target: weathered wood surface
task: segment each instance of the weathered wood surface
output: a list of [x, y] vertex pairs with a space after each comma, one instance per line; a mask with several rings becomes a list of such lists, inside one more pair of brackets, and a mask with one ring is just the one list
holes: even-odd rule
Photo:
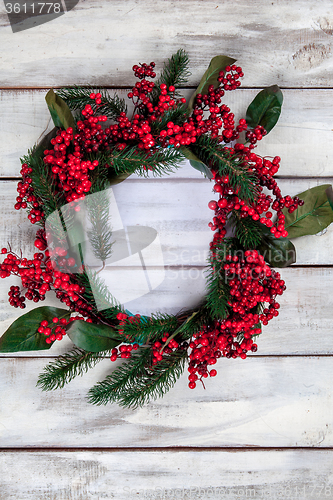
[[[327, 354], [333, 352], [331, 325], [332, 321], [333, 295], [333, 268], [319, 268], [289, 268], [282, 270], [282, 277], [286, 280], [287, 290], [279, 301], [281, 305], [279, 316], [271, 321], [263, 330], [262, 338], [258, 338], [259, 349], [258, 354], [272, 355], [305, 354]], [[171, 268], [166, 271], [166, 278], [162, 285], [154, 290], [150, 294], [127, 303], [128, 309], [133, 313], [149, 314], [156, 311], [175, 313], [184, 308], [197, 305], [205, 294], [205, 280], [202, 268], [183, 269]], [[37, 306], [29, 301], [27, 307], [24, 311], [15, 309], [6, 303], [6, 293], [9, 285], [2, 280], [0, 290], [1, 301], [0, 328], [0, 334], [21, 314]], [[7, 357], [18, 356], [52, 356], [67, 349], [71, 344], [69, 340], [65, 339], [60, 342], [56, 342], [50, 350], [31, 353], [0, 354]], [[38, 305], [54, 305], [59, 306], [59, 301], [52, 297]]]
[[168, 499], [221, 499], [238, 500], [244, 498], [307, 498], [333, 499], [333, 488], [331, 474], [333, 463], [332, 452], [327, 450], [247, 451], [220, 451], [127, 452], [118, 452], [114, 453], [85, 451], [65, 452], [54, 451], [6, 452], [0, 455], [0, 467], [2, 471], [0, 500], [17, 500], [23, 498], [27, 500], [84, 500], [149, 498], [153, 500]]
[[181, 47], [188, 51], [191, 59], [191, 85], [197, 84], [206, 68], [207, 60], [220, 53], [236, 58], [247, 73], [247, 86], [270, 85], [276, 82], [281, 86], [302, 87], [330, 86], [332, 79], [332, 44], [333, 22], [330, 2], [301, 0], [294, 2], [283, 0], [275, 2], [235, 0], [230, 9], [230, 2], [218, 0], [185, 0], [178, 2], [167, 0], [157, 2], [141, 0], [114, 0], [101, 3], [97, 0], [81, 0], [73, 10], [53, 21], [26, 31], [12, 34], [3, 3], [0, 8], [0, 40], [2, 55], [0, 82], [2, 87], [46, 87], [53, 85], [85, 84], [89, 82], [107, 86], [120, 86], [129, 83], [133, 64], [154, 60], [159, 66], [164, 60]]
[[331, 398], [333, 357], [319, 357], [276, 357], [266, 358], [252, 357], [245, 360], [222, 359], [217, 363], [218, 376], [205, 381], [206, 390], [199, 384], [195, 390], [188, 389], [186, 372], [164, 397], [138, 410], [123, 409], [116, 405], [97, 407], [86, 402], [85, 397], [89, 388], [98, 381], [103, 379], [113, 368], [109, 359], [101, 361], [90, 373], [75, 379], [62, 390], [44, 393], [35, 387], [37, 377], [47, 359], [0, 359], [2, 406], [0, 410], [0, 441], [2, 447], [171, 447], [175, 446], [228, 447], [333, 447], [332, 421], [333, 403]]
[[[333, 109], [331, 105], [333, 98], [333, 89], [316, 90], [312, 89], [283, 89], [284, 99], [280, 120], [273, 131], [258, 144], [257, 152], [263, 156], [280, 156], [282, 160], [279, 175], [287, 177], [299, 176], [304, 177], [325, 177], [333, 175], [333, 168], [331, 159], [333, 155]], [[0, 95], [0, 108], [2, 118], [0, 122], [0, 175], [6, 177], [18, 177], [20, 169], [20, 158], [34, 145], [50, 123], [50, 117], [45, 101], [46, 90], [1, 90]], [[235, 114], [236, 119], [244, 117], [248, 106], [260, 89], [240, 89], [234, 92], [227, 93], [224, 100]], [[127, 99], [127, 90], [114, 90], [122, 97]], [[188, 99], [194, 90], [184, 89], [184, 96]], [[186, 177], [196, 177], [197, 173], [192, 168], [192, 172], [186, 172]], [[174, 175], [178, 177], [183, 177], [185, 173], [181, 170]], [[261, 79], [257, 86], [263, 88], [264, 84]], [[129, 85], [134, 84], [134, 79], [130, 78]], [[275, 79], [270, 83], [276, 83]], [[112, 96], [114, 91], [110, 90]]]
[[[213, 185], [186, 162], [181, 169], [184, 176], [196, 175], [192, 178], [175, 179], [171, 176], [158, 179], [139, 179], [133, 176], [112, 188], [114, 193], [121, 220], [124, 226], [148, 226], [157, 230], [161, 243], [165, 265], [205, 266], [212, 234], [208, 225], [214, 213], [208, 208], [208, 202], [219, 197], [212, 191]], [[0, 240], [3, 247], [10, 241], [13, 251], [19, 253], [21, 249], [23, 254], [30, 258], [36, 250], [33, 244], [33, 237], [37, 229], [28, 221], [24, 210], [16, 211], [14, 205], [17, 194], [15, 181], [0, 181], [0, 200], [2, 219], [0, 227]], [[324, 265], [333, 264], [333, 228], [329, 227], [318, 235], [296, 238], [294, 242], [297, 252], [297, 265]], [[313, 179], [280, 179], [279, 184], [283, 193], [293, 196], [317, 185], [333, 183], [333, 177]], [[150, 265], [156, 264], [153, 260]]]
[[[299, 267], [281, 271], [289, 289], [281, 299], [280, 316], [271, 322], [258, 340], [259, 352], [245, 360], [220, 360], [218, 377], [207, 381], [207, 389], [188, 390], [186, 373], [165, 398], [136, 411], [121, 409], [117, 405], [93, 408], [84, 397], [89, 387], [108, 373], [112, 366], [108, 359], [61, 391], [43, 393], [34, 386], [38, 375], [47, 361], [70, 346], [67, 338], [46, 352], [5, 355], [0, 356], [0, 448], [20, 448], [0, 454], [0, 500], [98, 500], [104, 498], [258, 498], [333, 498], [332, 457], [332, 444], [332, 248], [333, 228], [329, 228], [323, 235], [295, 239]], [[50, 121], [44, 99], [48, 87], [87, 83], [116, 89], [124, 97], [133, 83], [132, 64], [154, 60], [160, 68], [164, 60], [182, 46], [190, 53], [192, 75], [184, 96], [190, 96], [212, 56], [223, 53], [236, 58], [245, 71], [244, 88], [224, 98], [239, 119], [260, 88], [277, 83], [284, 88], [284, 106], [278, 126], [259, 145], [258, 154], [281, 156], [280, 183], [283, 191], [292, 195], [317, 184], [332, 183], [333, 133], [332, 83], [333, 69], [333, 21], [331, 1], [281, 0], [274, 2], [236, 0], [232, 2], [191, 0], [154, 2], [139, 0], [111, 1], [81, 0], [73, 10], [49, 23], [13, 35], [1, 2], [0, 13], [0, 178], [19, 177], [19, 159], [37, 140]], [[161, 236], [169, 278], [148, 300], [146, 296], [131, 305], [133, 313], [168, 308], [172, 311], [198, 301], [204, 293], [204, 278], [199, 279], [211, 234], [206, 225], [211, 215], [206, 203], [213, 197], [207, 182], [195, 170], [184, 167], [169, 178], [145, 181], [133, 178], [115, 188], [123, 222], [153, 225]], [[1, 246], [10, 241], [25, 252], [31, 252], [34, 230], [12, 207], [15, 196], [15, 182], [0, 181]], [[7, 305], [8, 280], [0, 280], [0, 333], [21, 313]], [[172, 447], [196, 446], [205, 449], [175, 451]], [[82, 446], [81, 450], [61, 451], [51, 448]], [[313, 449], [275, 449], [282, 447], [317, 447]], [[117, 448], [102, 453], [91, 448]], [[250, 451], [254, 445], [268, 449]], [[220, 447], [237, 447], [232, 450], [216, 450]], [[153, 451], [160, 446], [170, 449]], [[42, 448], [28, 451], [23, 448]]]

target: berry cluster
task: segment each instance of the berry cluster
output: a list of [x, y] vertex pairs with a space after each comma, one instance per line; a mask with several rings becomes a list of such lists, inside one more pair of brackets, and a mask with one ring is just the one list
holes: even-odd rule
[[66, 319], [64, 318], [59, 319], [58, 317], [54, 317], [49, 325], [49, 323], [47, 320], [43, 320], [40, 325], [37, 331], [41, 334], [44, 334], [46, 337], [46, 343], [49, 344], [56, 340], [60, 341], [66, 333], [65, 327], [68, 323]]
[[[212, 170], [213, 176], [215, 182], [214, 191], [219, 194], [219, 199], [217, 202], [213, 200], [209, 202], [208, 207], [216, 212], [212, 222], [208, 223], [212, 230], [217, 232], [214, 236], [214, 244], [224, 238], [226, 232], [225, 225], [229, 215], [233, 211], [238, 213], [241, 218], [251, 217], [253, 220], [258, 221], [270, 228], [270, 232], [277, 238], [289, 236], [285, 226], [285, 217], [282, 211], [285, 206], [291, 214], [298, 206], [302, 206], [305, 203], [296, 196], [292, 198], [288, 196], [283, 197], [276, 181], [273, 176], [279, 170], [280, 157], [276, 156], [271, 160], [259, 156], [242, 144], [236, 144], [234, 148], [223, 148], [226, 158], [240, 167], [245, 167], [254, 174], [257, 180], [256, 188], [257, 190], [257, 196], [254, 202], [248, 204], [237, 196], [238, 188], [231, 185], [228, 175], [222, 176], [215, 170]], [[273, 192], [275, 198], [263, 192], [264, 187]], [[273, 214], [271, 210], [276, 211], [277, 219], [275, 223], [272, 221]]]
[[[190, 344], [189, 387], [195, 388], [197, 379], [206, 378], [218, 374], [215, 369], [209, 370], [210, 366], [216, 364], [217, 359], [223, 356], [230, 358], [238, 358], [245, 359], [248, 351], [256, 352], [257, 347], [252, 338], [261, 333], [260, 322], [265, 325], [274, 317], [278, 316], [279, 304], [276, 300], [276, 296], [281, 295], [286, 288], [284, 281], [280, 279], [280, 274], [271, 269], [265, 262], [263, 256], [254, 250], [244, 252], [244, 258], [240, 258], [236, 255], [228, 254], [225, 259], [223, 270], [225, 274], [225, 278], [230, 287], [230, 296], [229, 305], [231, 309], [227, 318], [223, 320], [217, 320], [211, 325], [204, 326], [199, 333], [195, 334]], [[260, 313], [258, 307], [266, 303], [270, 305]]]
[[32, 179], [30, 176], [33, 170], [27, 163], [23, 163], [21, 169], [20, 173], [22, 177], [22, 180], [18, 182], [17, 189], [18, 195], [16, 199], [16, 203], [14, 206], [15, 210], [24, 209], [28, 208], [28, 218], [32, 224], [38, 223], [44, 216], [43, 208], [40, 202], [34, 194], [34, 190], [32, 184]]

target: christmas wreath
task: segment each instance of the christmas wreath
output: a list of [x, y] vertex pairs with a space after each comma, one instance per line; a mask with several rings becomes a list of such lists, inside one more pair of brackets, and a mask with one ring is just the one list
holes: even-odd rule
[[[67, 335], [74, 344], [71, 350], [46, 366], [37, 383], [43, 390], [58, 389], [108, 356], [112, 361], [123, 360], [106, 378], [90, 389], [88, 399], [95, 404], [114, 402], [126, 407], [136, 407], [165, 394], [174, 384], [188, 363], [189, 389], [217, 374], [216, 363], [219, 357], [246, 359], [248, 353], [257, 351], [256, 339], [268, 322], [279, 314], [278, 298], [287, 287], [274, 267], [284, 267], [296, 261], [295, 248], [287, 236], [292, 238], [321, 231], [333, 221], [332, 189], [329, 185], [319, 186], [294, 197], [282, 195], [274, 176], [278, 172], [280, 161], [278, 156], [262, 158], [256, 151], [256, 143], [272, 130], [279, 117], [283, 98], [281, 90], [275, 85], [262, 90], [247, 108], [246, 117], [235, 123], [235, 117], [228, 106], [222, 103], [225, 93], [239, 88], [243, 72], [234, 59], [224, 56], [214, 57], [197, 88], [188, 102], [179, 93], [189, 77], [187, 53], [180, 49], [165, 64], [156, 84], [155, 63], [134, 65], [133, 70], [138, 80], [128, 95], [134, 109], [129, 118], [125, 102], [116, 95], [86, 87], [74, 87], [48, 92], [46, 99], [55, 128], [23, 157], [15, 209], [26, 209], [31, 223], [39, 226], [34, 244], [38, 251], [32, 258], [25, 258], [10, 247], [1, 249], [4, 259], [0, 266], [0, 277], [18, 276], [22, 285], [9, 287], [9, 302], [13, 307], [25, 308], [25, 300], [42, 301], [52, 290], [66, 308], [40, 306], [18, 318], [0, 338], [0, 352], [9, 352], [46, 349]], [[210, 245], [207, 272], [207, 293], [197, 307], [174, 315], [157, 313], [147, 316], [133, 315], [115, 300], [97, 271], [85, 263], [83, 244], [74, 242], [80, 227], [76, 215], [84, 209], [90, 221], [89, 243], [103, 267], [112, 254], [113, 244], [107, 190], [108, 186], [123, 181], [133, 173], [143, 176], [170, 174], [185, 158], [212, 182], [216, 199], [208, 203], [214, 214], [209, 224], [214, 234]], [[226, 224], [231, 228], [231, 235], [226, 237]]]

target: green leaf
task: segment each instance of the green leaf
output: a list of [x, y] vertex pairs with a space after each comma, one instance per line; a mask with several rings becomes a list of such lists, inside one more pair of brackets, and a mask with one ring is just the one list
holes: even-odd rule
[[110, 167], [108, 170], [108, 181], [109, 185], [115, 185], [120, 183], [127, 179], [131, 174], [132, 173], [127, 173], [125, 172], [118, 174], [112, 169]]
[[264, 89], [260, 92], [256, 96], [249, 106], [246, 113], [246, 122], [252, 129], [258, 125], [262, 125], [268, 134], [276, 124], [280, 116], [283, 99], [283, 95], [280, 89], [277, 85], [273, 85]]
[[286, 267], [296, 262], [296, 251], [295, 247], [291, 241], [287, 238], [276, 238], [271, 234], [269, 229], [263, 226], [263, 231], [264, 235], [263, 240], [258, 249], [263, 256], [266, 262], [268, 262], [271, 266], [281, 268]]
[[236, 60], [227, 56], [221, 55], [213, 57], [197, 88], [193, 95], [191, 96], [188, 107], [190, 111], [192, 111], [196, 95], [200, 93], [201, 94], [206, 94], [208, 90], [209, 85], [213, 85], [216, 89], [219, 85], [218, 78], [219, 72], [225, 69], [227, 65], [232, 65]]
[[6, 352], [29, 351], [49, 349], [52, 344], [47, 344], [45, 340], [46, 338], [44, 334], [41, 334], [37, 331], [42, 321], [45, 320], [51, 323], [54, 316], [55, 317], [69, 319], [70, 315], [70, 311], [63, 309], [52, 307], [44, 306], [35, 309], [19, 317], [6, 331], [0, 339], [0, 352]]
[[52, 118], [55, 126], [64, 128], [65, 130], [71, 126], [75, 130], [75, 121], [70, 109], [63, 99], [59, 96], [51, 89], [47, 94], [45, 98]]
[[119, 345], [120, 341], [114, 339], [115, 333], [113, 328], [107, 325], [99, 324], [98, 325], [80, 320], [75, 320], [68, 330], [68, 336], [76, 346], [90, 352], [97, 352], [109, 350]]
[[299, 194], [297, 196], [304, 201], [304, 205], [297, 208], [294, 212], [290, 214], [287, 209], [282, 210], [285, 216], [285, 226], [288, 232], [288, 238], [294, 238], [306, 235], [316, 234], [324, 229], [333, 222], [333, 212], [327, 193], [330, 193], [331, 185], [325, 184], [310, 189]]
[[187, 159], [189, 159], [191, 166], [202, 173], [207, 177], [212, 180], [212, 173], [210, 169], [188, 148], [184, 146], [180, 146], [180, 150]]
[[51, 139], [55, 138], [57, 134], [57, 129], [55, 126], [49, 133], [44, 136], [43, 137], [39, 143], [35, 146], [31, 154], [35, 157], [33, 158], [39, 159], [43, 157], [44, 155], [44, 150], [49, 149], [50, 149], [51, 143], [50, 144]]
[[332, 209], [333, 211], [333, 190], [331, 184], [326, 190], [326, 194], [329, 202]]

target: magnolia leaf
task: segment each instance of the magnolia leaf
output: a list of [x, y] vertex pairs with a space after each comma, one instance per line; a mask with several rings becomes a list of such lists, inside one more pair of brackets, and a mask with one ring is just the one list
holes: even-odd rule
[[326, 194], [329, 202], [332, 209], [333, 211], [333, 190], [331, 184], [326, 190]]
[[294, 238], [306, 235], [316, 234], [324, 229], [333, 222], [333, 211], [331, 207], [330, 202], [327, 196], [327, 189], [331, 188], [331, 185], [326, 184], [312, 188], [297, 195], [301, 199], [304, 201], [304, 205], [298, 207], [295, 211], [290, 214], [286, 208], [283, 211], [285, 218], [285, 227], [288, 232], [288, 238]]
[[127, 179], [131, 174], [129, 173], [124, 172], [119, 174], [116, 174], [116, 173], [113, 169], [109, 168], [108, 173], [108, 181], [109, 185], [115, 185], [120, 183]]
[[212, 179], [212, 173], [210, 169], [188, 148], [184, 146], [180, 146], [180, 150], [183, 154], [189, 161], [192, 167], [204, 174], [204, 175], [210, 179]]
[[34, 351], [39, 350], [49, 349], [52, 344], [47, 344], [45, 335], [37, 331], [42, 321], [45, 320], [51, 323], [54, 317], [69, 319], [70, 315], [70, 311], [63, 309], [46, 306], [36, 308], [21, 316], [16, 320], [12, 324], [0, 338], [0, 352]]
[[272, 234], [268, 228], [264, 227], [264, 236], [261, 244], [258, 249], [260, 253], [269, 264], [274, 267], [283, 268], [288, 266], [296, 262], [296, 250], [294, 245], [289, 239], [285, 238], [275, 238]]
[[75, 320], [71, 325], [67, 332], [69, 337], [76, 346], [90, 352], [97, 352], [109, 350], [119, 345], [120, 341], [113, 338], [115, 332], [113, 328], [107, 325], [99, 324], [98, 325], [80, 320]]
[[232, 65], [236, 60], [227, 56], [221, 55], [213, 57], [210, 63], [208, 68], [204, 74], [195, 92], [191, 97], [188, 106], [188, 110], [192, 111], [196, 95], [200, 93], [201, 94], [207, 94], [209, 85], [214, 85], [214, 88], [218, 88], [219, 84], [218, 80], [219, 72], [225, 69], [227, 65]]
[[277, 85], [273, 85], [264, 89], [260, 92], [256, 96], [249, 106], [246, 113], [246, 122], [251, 128], [255, 128], [258, 125], [262, 125], [268, 134], [276, 124], [280, 116], [283, 99], [283, 95], [280, 89]]
[[75, 121], [70, 109], [64, 100], [59, 96], [51, 89], [47, 94], [45, 98], [52, 118], [55, 126], [63, 128], [66, 130], [70, 127], [75, 129]]
[[43, 157], [44, 155], [44, 151], [48, 149], [50, 149], [51, 143], [51, 139], [55, 138], [57, 134], [57, 129], [55, 126], [49, 133], [44, 136], [43, 137], [39, 143], [35, 146], [32, 152], [33, 156], [35, 159], [39, 159]]

